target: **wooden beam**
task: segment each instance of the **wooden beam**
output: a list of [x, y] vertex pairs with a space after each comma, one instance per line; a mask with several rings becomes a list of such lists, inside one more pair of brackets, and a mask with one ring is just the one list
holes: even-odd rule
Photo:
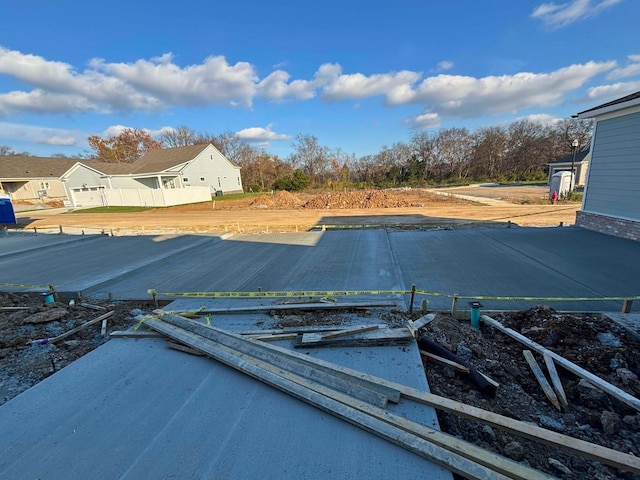
[[[506, 459], [508, 471], [527, 469], [527, 476], [516, 477], [502, 475], [495, 470], [438, 445], [435, 441], [427, 441], [423, 436], [430, 440], [438, 436], [444, 445], [454, 445], [470, 455], [474, 453], [481, 458], [486, 455], [483, 461], [491, 464], [500, 460], [498, 456], [448, 435], [433, 430], [392, 414], [383, 409], [373, 407], [307, 379], [288, 372], [283, 372], [268, 363], [208, 340], [198, 335], [162, 321], [153, 322], [152, 328], [202, 351], [213, 358], [261, 381], [275, 388], [333, 415], [460, 475], [470, 479], [492, 479], [525, 478], [548, 479], [549, 477], [517, 464]], [[370, 413], [374, 409], [378, 417]]]
[[523, 354], [533, 373], [535, 377], [542, 389], [545, 395], [548, 399], [558, 411], [562, 410], [558, 399], [554, 391], [544, 375], [539, 365], [533, 356], [532, 352], [529, 350], [524, 350]]
[[260, 356], [261, 359], [270, 358], [277, 358], [284, 359], [289, 362], [295, 362], [310, 368], [341, 379], [347, 383], [375, 391], [387, 398], [391, 402], [398, 403], [400, 399], [400, 392], [396, 389], [385, 386], [365, 378], [365, 373], [360, 377], [359, 372], [294, 351], [271, 344], [247, 339], [239, 335], [212, 326], [208, 326], [177, 316], [164, 314], [161, 319], [171, 324], [200, 335], [208, 339], [216, 341], [244, 352], [252, 352], [256, 357], [255, 350], [261, 350], [264, 356]]
[[55, 337], [47, 338], [45, 339], [33, 340], [30, 344], [38, 344], [42, 345], [46, 344], [55, 343], [76, 333], [115, 314], [114, 311], [110, 311], [94, 319], [84, 323], [83, 324]]
[[544, 353], [543, 357], [549, 373], [553, 387], [555, 391], [561, 406], [566, 409], [568, 406], [568, 401], [561, 381], [552, 358], [548, 353]]
[[329, 347], [362, 347], [371, 346], [400, 345], [408, 343], [415, 340], [407, 328], [399, 328], [397, 329], [376, 329], [372, 331], [360, 333], [356, 333], [347, 338], [324, 338], [324, 335], [316, 333], [306, 333], [298, 337], [294, 345], [295, 348]]
[[598, 388], [606, 392], [615, 398], [640, 412], [640, 400], [636, 398], [619, 388], [602, 379], [555, 353], [549, 350], [517, 332], [504, 326], [500, 323], [490, 317], [484, 315], [480, 317], [483, 321], [541, 354], [547, 354], [560, 366], [580, 377], [588, 381]]
[[320, 338], [323, 340], [331, 339], [355, 334], [379, 329], [377, 325], [370, 325], [366, 326], [363, 326], [344, 329], [341, 329], [333, 332], [320, 335]]
[[452, 367], [458, 371], [465, 373], [469, 373], [469, 368], [455, 362], [431, 353], [424, 350], [420, 350], [420, 354], [426, 357], [430, 360], [436, 363]]
[[[611, 466], [638, 474], [640, 470], [640, 458], [545, 429], [530, 423], [517, 420], [407, 386], [305, 355], [274, 345], [257, 342], [251, 342], [268, 351], [276, 351], [293, 358], [300, 362], [328, 372], [333, 371], [351, 382], [361, 382], [373, 389], [378, 387], [390, 395], [394, 392], [398, 392], [407, 399], [465, 418], [483, 423], [521, 437], [548, 445], [591, 460], [595, 460]], [[207, 326], [177, 316], [163, 315], [163, 319], [175, 325], [190, 323], [207, 337], [208, 331], [217, 332], [233, 337], [243, 338], [230, 332]]]

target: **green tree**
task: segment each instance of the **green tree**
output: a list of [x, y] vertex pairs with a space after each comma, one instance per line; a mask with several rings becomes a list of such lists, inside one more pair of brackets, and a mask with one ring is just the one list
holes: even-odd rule
[[275, 188], [278, 190], [297, 191], [301, 191], [307, 188], [311, 183], [311, 178], [299, 169], [296, 169], [293, 174], [293, 175], [282, 178], [275, 182]]

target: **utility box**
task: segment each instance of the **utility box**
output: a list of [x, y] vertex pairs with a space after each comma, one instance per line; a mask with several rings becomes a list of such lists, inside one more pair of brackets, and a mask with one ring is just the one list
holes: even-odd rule
[[17, 223], [10, 197], [4, 195], [0, 195], [0, 225], [13, 225]]
[[220, 197], [223, 196], [223, 191], [221, 190], [216, 190], [215, 195], [216, 197]]
[[565, 196], [567, 196], [571, 189], [571, 186], [573, 174], [568, 171], [561, 171], [553, 174], [551, 178], [549, 194], [549, 198], [552, 198], [554, 192], [558, 193], [557, 194], [558, 198]]

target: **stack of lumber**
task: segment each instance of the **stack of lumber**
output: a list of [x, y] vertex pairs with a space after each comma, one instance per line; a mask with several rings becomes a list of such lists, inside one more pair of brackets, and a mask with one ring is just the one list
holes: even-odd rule
[[172, 314], [160, 313], [158, 317], [146, 322], [147, 327], [305, 402], [389, 441], [466, 478], [475, 479], [549, 479], [548, 475], [447, 434], [397, 415], [386, 409], [388, 402], [412, 401], [490, 425], [520, 436], [531, 439], [632, 472], [640, 473], [640, 458], [576, 439], [532, 425], [356, 371], [268, 343], [245, 337]]

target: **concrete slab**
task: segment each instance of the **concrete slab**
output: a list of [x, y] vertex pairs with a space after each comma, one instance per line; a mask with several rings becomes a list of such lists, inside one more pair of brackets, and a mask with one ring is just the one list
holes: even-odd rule
[[32, 233], [10, 231], [7, 236], [0, 236], [0, 258], [3, 257], [36, 250], [44, 249], [72, 242], [89, 241], [104, 237], [101, 235], [74, 235], [70, 236], [66, 235], [36, 235]]
[[[282, 478], [395, 478], [400, 471], [405, 479], [452, 479], [450, 473], [415, 455], [214, 361], [166, 349], [161, 339], [113, 340], [0, 407], [0, 478], [73, 478], [208, 478], [225, 479]], [[425, 380], [416, 374], [421, 371], [417, 349], [387, 347], [371, 349], [326, 349], [310, 354], [420, 388], [426, 388]], [[436, 421], [432, 411], [416, 405], [400, 405], [394, 411], [431, 425]]]
[[640, 314], [636, 313], [606, 312], [602, 314], [607, 318], [611, 320], [621, 326], [637, 339], [640, 341]]

